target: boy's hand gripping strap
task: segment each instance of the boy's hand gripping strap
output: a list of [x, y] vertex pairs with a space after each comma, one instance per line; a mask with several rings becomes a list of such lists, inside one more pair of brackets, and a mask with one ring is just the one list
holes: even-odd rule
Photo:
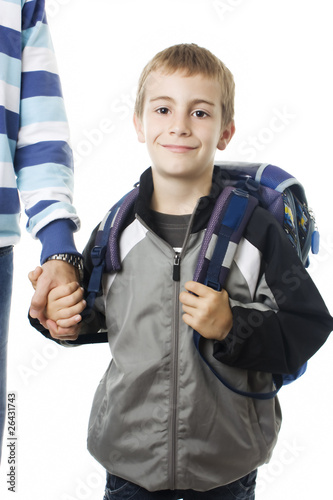
[[[245, 191], [236, 188], [226, 187], [221, 194], [217, 202], [208, 226], [199, 257], [196, 271], [194, 275], [194, 280], [202, 283], [218, 291], [222, 289], [229, 271], [240, 240], [254, 209], [258, 204], [258, 200], [251, 196]], [[201, 336], [198, 332], [194, 330], [193, 335], [194, 342], [200, 356], [219, 380], [230, 390], [240, 395], [260, 399], [270, 399], [274, 397], [282, 385], [282, 380], [276, 384], [276, 389], [267, 393], [251, 393], [239, 390], [234, 387], [218, 373], [203, 355], [200, 348]]]

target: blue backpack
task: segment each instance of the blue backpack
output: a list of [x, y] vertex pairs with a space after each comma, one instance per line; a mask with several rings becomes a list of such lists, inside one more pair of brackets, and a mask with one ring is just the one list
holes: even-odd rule
[[[254, 163], [216, 162], [222, 170], [224, 188], [218, 198], [208, 224], [200, 251], [193, 279], [219, 291], [223, 288], [238, 245], [253, 211], [258, 204], [271, 212], [284, 229], [287, 236], [302, 262], [307, 267], [309, 263], [309, 251], [315, 254], [319, 252], [319, 234], [315, 226], [315, 220], [308, 206], [303, 187], [295, 178], [283, 170], [270, 164]], [[125, 225], [127, 216], [132, 209], [140, 188], [137, 186], [113, 206], [99, 226], [91, 254], [93, 269], [87, 291], [87, 311], [91, 310], [97, 296], [102, 294], [102, 276], [104, 272], [110, 273], [120, 271], [121, 267], [119, 252], [119, 237]], [[239, 391], [217, 373], [205, 358], [200, 347], [202, 336], [193, 330], [194, 343], [202, 359], [225, 386], [240, 395], [260, 399], [272, 399], [282, 386], [291, 383], [302, 375], [307, 367], [306, 362], [295, 374], [277, 375], [273, 374], [275, 389], [266, 393], [258, 393]], [[106, 259], [107, 247], [109, 251]]]

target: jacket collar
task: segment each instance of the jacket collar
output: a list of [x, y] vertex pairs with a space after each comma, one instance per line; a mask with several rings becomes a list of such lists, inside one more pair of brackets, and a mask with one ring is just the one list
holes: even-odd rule
[[[197, 207], [196, 214], [192, 230], [194, 233], [206, 228], [217, 199], [221, 192], [224, 186], [222, 171], [219, 166], [214, 166], [211, 190], [209, 195], [201, 198]], [[150, 202], [154, 188], [151, 166], [143, 172], [140, 178], [139, 189], [139, 194], [135, 204], [135, 214], [138, 214], [147, 225], [155, 232], [157, 228], [154, 227], [154, 222], [150, 208]]]

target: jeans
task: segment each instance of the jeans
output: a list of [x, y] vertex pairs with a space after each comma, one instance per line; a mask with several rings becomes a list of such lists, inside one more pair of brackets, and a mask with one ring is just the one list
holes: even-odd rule
[[116, 476], [107, 473], [107, 480], [104, 500], [177, 500], [181, 499], [186, 500], [255, 500], [255, 488], [257, 472], [256, 470], [246, 476], [230, 484], [204, 492], [200, 492], [192, 490], [165, 490], [150, 492], [139, 486]]
[[7, 351], [8, 331], [13, 277], [13, 246], [0, 248], [0, 463], [1, 461], [1, 455], [3, 435], [6, 415], [6, 404], [7, 394], [6, 383], [7, 377], [6, 373], [7, 365]]

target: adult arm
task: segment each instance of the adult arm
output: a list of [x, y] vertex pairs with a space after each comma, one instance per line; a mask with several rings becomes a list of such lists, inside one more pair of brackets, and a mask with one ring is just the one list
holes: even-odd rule
[[69, 143], [69, 133], [67, 120], [53, 47], [45, 14], [45, 1], [33, 0], [24, 4], [22, 10], [22, 28], [20, 118], [14, 166], [17, 179], [17, 185], [28, 217], [27, 230], [42, 243], [41, 261], [43, 272], [37, 282], [36, 290], [31, 302], [31, 315], [39, 319], [42, 323], [46, 321], [43, 313], [48, 293], [53, 287], [78, 280], [77, 269], [65, 262], [54, 261], [46, 262], [50, 256], [61, 253], [78, 255], [72, 234], [79, 228], [79, 221], [72, 203], [73, 199], [73, 162], [72, 153]]

